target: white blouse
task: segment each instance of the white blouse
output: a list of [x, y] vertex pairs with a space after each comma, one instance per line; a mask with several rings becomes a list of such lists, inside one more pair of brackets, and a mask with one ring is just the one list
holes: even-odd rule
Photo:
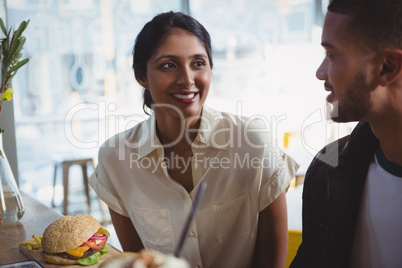
[[[297, 163], [279, 149], [270, 132], [268, 122], [255, 118], [247, 118], [216, 111], [204, 106], [199, 132], [192, 146], [193, 157], [187, 163], [177, 158], [166, 156], [155, 131], [155, 119], [154, 115], [130, 129], [117, 135], [105, 142], [99, 152], [99, 164], [90, 179], [90, 184], [100, 197], [111, 209], [120, 214], [131, 218], [145, 248], [157, 250], [167, 254], [173, 252], [191, 208], [200, 181], [207, 181], [207, 187], [189, 231], [181, 255], [194, 267], [231, 267], [250, 267], [255, 245], [258, 221], [258, 213], [274, 201], [289, 185], [298, 167]], [[170, 177], [167, 170], [168, 165], [191, 165], [194, 189], [189, 193], [184, 188]]]

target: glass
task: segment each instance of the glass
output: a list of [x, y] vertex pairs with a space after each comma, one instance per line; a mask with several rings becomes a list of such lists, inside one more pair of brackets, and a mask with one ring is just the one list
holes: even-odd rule
[[18, 221], [23, 216], [25, 212], [25, 208], [17, 185], [13, 174], [10, 168], [9, 164], [3, 150], [2, 156], [1, 154], [0, 159], [0, 176], [1, 180], [0, 189], [0, 226], [12, 223]]

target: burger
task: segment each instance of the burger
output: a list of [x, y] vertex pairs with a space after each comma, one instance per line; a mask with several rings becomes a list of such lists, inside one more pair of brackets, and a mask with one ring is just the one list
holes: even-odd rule
[[97, 220], [91, 216], [78, 214], [64, 216], [51, 223], [44, 231], [41, 243], [40, 255], [47, 263], [72, 265], [73, 264], [90, 265], [98, 263], [100, 260], [101, 255], [107, 254], [108, 252], [107, 240], [110, 235], [106, 229], [102, 228]]

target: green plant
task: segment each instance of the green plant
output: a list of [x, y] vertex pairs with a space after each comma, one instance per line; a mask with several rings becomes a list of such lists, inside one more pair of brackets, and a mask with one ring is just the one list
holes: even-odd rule
[[[25, 43], [26, 39], [22, 34], [29, 24], [29, 20], [21, 22], [19, 26], [16, 31], [13, 31], [12, 26], [8, 31], [6, 28], [4, 22], [0, 17], [0, 27], [5, 37], [0, 39], [0, 51], [1, 73], [0, 98], [0, 116], [2, 111], [2, 107], [4, 100], [8, 100], [8, 101], [12, 99], [13, 89], [9, 87], [11, 80], [15, 75], [19, 69], [29, 61], [29, 59], [24, 59], [20, 61], [22, 54], [21, 52]], [[0, 129], [0, 134], [4, 133], [4, 129], [2, 126]], [[0, 156], [3, 156], [1, 149], [0, 151]]]
[[5, 37], [0, 40], [0, 50], [1, 72], [0, 102], [3, 102], [5, 100], [11, 100], [11, 96], [14, 91], [9, 87], [11, 80], [17, 72], [17, 70], [27, 63], [30, 60], [28, 59], [19, 60], [22, 56], [21, 52], [25, 43], [26, 39], [22, 34], [29, 24], [29, 20], [27, 21], [22, 21], [17, 30], [13, 31], [12, 26], [8, 31], [6, 28], [4, 22], [0, 17], [0, 27]]

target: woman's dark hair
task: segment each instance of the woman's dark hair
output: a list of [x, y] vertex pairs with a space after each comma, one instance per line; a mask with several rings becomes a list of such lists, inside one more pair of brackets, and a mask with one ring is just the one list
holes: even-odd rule
[[[195, 19], [180, 12], [175, 12], [171, 11], [169, 12], [159, 14], [146, 24], [145, 25], [136, 38], [133, 50], [133, 69], [136, 78], [141, 77], [145, 78], [147, 74], [146, 72], [147, 62], [161, 43], [178, 28], [195, 35], [202, 43], [206, 50], [211, 69], [213, 65], [212, 56], [211, 41], [210, 36], [206, 29]], [[150, 92], [144, 89], [143, 94], [144, 99], [143, 108], [144, 112], [149, 115], [147, 108], [152, 109], [151, 106], [153, 102]]]

